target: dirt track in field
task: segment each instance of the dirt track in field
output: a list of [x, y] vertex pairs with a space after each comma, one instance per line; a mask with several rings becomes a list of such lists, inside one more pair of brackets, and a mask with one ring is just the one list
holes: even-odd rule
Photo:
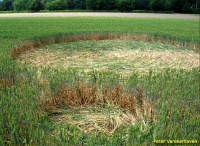
[[87, 16], [87, 17], [91, 16], [100, 17], [124, 17], [141, 18], [177, 18], [194, 19], [198, 19], [200, 18], [199, 15], [187, 14], [164, 14], [146, 13], [116, 13], [98, 12], [57, 12], [55, 13], [14, 13], [0, 14], [0, 17], [82, 17]]

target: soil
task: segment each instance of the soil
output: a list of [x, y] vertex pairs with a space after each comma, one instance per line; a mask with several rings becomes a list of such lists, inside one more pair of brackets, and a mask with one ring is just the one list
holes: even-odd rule
[[177, 18], [194, 19], [198, 19], [200, 18], [199, 15], [189, 14], [167, 14], [143, 13], [123, 13], [99, 12], [57, 12], [55, 13], [12, 13], [0, 14], [0, 17], [78, 17], [76, 16], [81, 17], [87, 16], [87, 17], [91, 16], [100, 17], [124, 17], [141, 18]]

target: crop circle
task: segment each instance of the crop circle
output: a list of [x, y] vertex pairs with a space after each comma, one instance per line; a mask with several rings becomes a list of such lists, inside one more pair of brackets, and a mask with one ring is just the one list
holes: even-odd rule
[[[134, 72], [141, 74], [145, 74], [152, 70], [155, 72], [159, 72], [167, 68], [184, 69], [190, 70], [191, 69], [199, 66], [199, 54], [198, 56], [199, 45], [188, 42], [175, 41], [172, 39], [165, 39], [157, 37], [152, 37], [144, 35], [116, 34], [109, 33], [107, 34], [84, 34], [54, 37], [32, 41], [29, 41], [21, 45], [14, 47], [10, 55], [22, 65], [26, 63], [29, 66], [37, 67], [38, 71], [42, 70], [42, 68], [65, 69], [73, 69], [89, 74], [94, 71], [103, 72], [115, 73], [119, 74], [123, 77], [129, 77]], [[76, 81], [73, 89], [62, 85], [58, 91], [59, 95], [54, 95], [50, 94], [45, 91], [41, 91], [40, 97], [45, 108], [43, 109], [53, 112], [62, 113], [56, 117], [55, 123], [61, 123], [65, 122], [69, 124], [75, 124], [81, 130], [88, 132], [97, 131], [113, 133], [120, 127], [130, 124], [134, 125], [138, 119], [148, 124], [144, 124], [145, 127], [154, 120], [154, 108], [151, 102], [144, 98], [143, 90], [139, 85], [137, 88], [137, 93], [130, 93], [125, 90], [122, 84], [115, 85], [110, 88], [105, 86], [98, 90], [98, 86], [94, 82], [93, 86], [89, 83], [83, 83]], [[46, 86], [44, 90], [50, 90], [48, 80], [43, 79], [42, 75], [38, 76], [39, 81], [40, 80], [42, 85]], [[67, 109], [58, 108], [57, 105], [69, 106], [71, 108], [66, 110]], [[112, 106], [112, 111], [101, 107], [105, 106], [110, 108]], [[100, 106], [101, 108], [101, 112], [97, 111], [96, 107]], [[118, 109], [126, 109], [129, 111], [123, 112]], [[50, 95], [50, 98], [45, 98]]]
[[52, 44], [36, 48], [34, 52], [28, 53], [26, 52], [21, 54], [18, 59], [20, 63], [27, 63], [33, 66], [37, 66], [38, 68], [45, 67], [60, 68], [67, 69], [71, 68], [86, 72], [90, 72], [94, 70], [101, 71], [106, 71], [118, 73], [124, 76], [128, 76], [132, 74], [132, 72], [147, 73], [150, 69], [157, 72], [167, 68], [184, 69], [191, 69], [199, 66], [199, 54], [190, 48], [178, 45], [176, 46], [167, 43], [155, 42], [149, 42], [130, 40], [122, 40], [118, 39], [116, 40], [81, 40], [73, 42], [69, 42], [56, 44]]

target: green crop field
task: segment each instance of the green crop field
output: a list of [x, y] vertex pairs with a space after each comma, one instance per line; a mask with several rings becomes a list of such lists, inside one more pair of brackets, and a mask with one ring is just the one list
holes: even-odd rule
[[200, 127], [199, 56], [199, 20], [195, 19], [147, 18], [125, 18], [103, 17], [89, 17], [41, 18], [0, 18], [0, 141], [0, 145], [42, 145], [71, 145], [104, 145], [108, 146], [123, 145], [158, 145], [155, 143], [170, 143], [186, 145], [191, 142], [195, 145], [199, 144]]

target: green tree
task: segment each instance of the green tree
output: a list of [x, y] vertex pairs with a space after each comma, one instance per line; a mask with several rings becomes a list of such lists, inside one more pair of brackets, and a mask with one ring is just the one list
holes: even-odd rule
[[107, 9], [108, 10], [112, 10], [117, 9], [116, 7], [117, 3], [116, 0], [108, 0], [110, 1], [106, 1]]
[[118, 0], [117, 3], [117, 7], [119, 11], [123, 12], [127, 12], [133, 10], [135, 8], [134, 5], [134, 0]]
[[67, 1], [65, 0], [55, 0], [53, 1], [47, 2], [45, 6], [46, 9], [49, 10], [63, 10], [67, 9]]
[[188, 2], [184, 4], [182, 8], [182, 12], [185, 13], [191, 13], [192, 11], [191, 6], [192, 5]]
[[89, 10], [98, 10], [99, 8], [99, 0], [86, 0], [86, 8]]
[[136, 0], [135, 3], [135, 9], [138, 10], [149, 10], [150, 9], [149, 6], [150, 0]]
[[2, 0], [4, 1], [0, 1], [0, 11], [8, 11], [13, 10], [13, 1], [15, 0]]
[[99, 9], [102, 10], [112, 10], [116, 9], [116, 0], [99, 0]]
[[42, 3], [45, 4], [49, 2], [55, 1], [53, 0], [42, 0]]
[[74, 0], [75, 9], [86, 9], [86, 0]]
[[172, 0], [172, 7], [173, 11], [179, 13], [184, 13], [182, 12], [186, 13], [190, 13], [192, 12], [191, 8], [194, 7], [196, 7], [197, 6], [198, 8], [198, 3], [200, 0]]
[[32, 0], [15, 0], [13, 4], [14, 9], [17, 11], [29, 10], [30, 5], [31, 1]]
[[34, 12], [39, 11], [43, 9], [44, 9], [44, 7], [41, 1], [42, 0], [34, 0], [31, 2], [30, 9], [30, 10]]
[[151, 10], [156, 11], [164, 11], [164, 8], [165, 0], [151, 0], [149, 5]]
[[86, 6], [88, 10], [112, 10], [116, 9], [116, 0], [86, 0]]
[[172, 9], [172, 5], [171, 1], [167, 0], [164, 5], [164, 10], [167, 11], [171, 11]]
[[184, 4], [185, 2], [186, 4], [186, 0], [172, 0], [172, 7], [173, 11], [177, 13], [181, 13], [182, 12], [182, 8]]
[[92, 10], [92, 0], [86, 0], [86, 9], [88, 10]]
[[70, 9], [74, 9], [75, 7], [75, 1], [73, 0], [67, 0], [67, 8]]
[[151, 0], [149, 5], [151, 10], [155, 11], [159, 11], [161, 7], [160, 8], [159, 0]]

